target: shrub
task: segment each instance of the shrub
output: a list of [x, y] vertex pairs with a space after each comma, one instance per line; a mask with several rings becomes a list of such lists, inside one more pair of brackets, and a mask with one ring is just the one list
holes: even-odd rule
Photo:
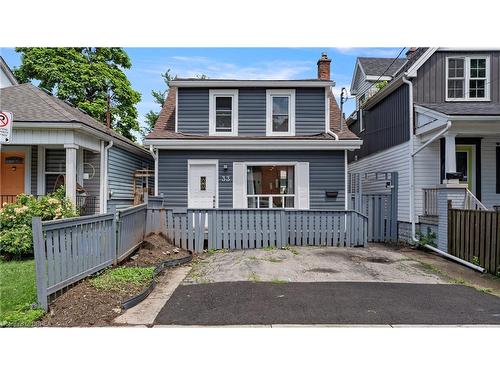
[[419, 231], [418, 230], [416, 234], [419, 241], [418, 244], [421, 247], [425, 247], [425, 245], [429, 245], [435, 247], [437, 246], [436, 241], [436, 235], [428, 226], [427, 230], [427, 234], [424, 234]]
[[17, 197], [15, 203], [5, 204], [0, 209], [0, 248], [1, 254], [7, 258], [20, 258], [20, 257], [33, 254], [32, 231], [31, 226], [33, 217], [40, 217], [44, 220], [50, 220], [77, 216], [77, 212], [71, 202], [65, 198], [65, 192], [63, 186], [55, 192], [47, 195], [38, 199], [34, 196], [21, 194]]

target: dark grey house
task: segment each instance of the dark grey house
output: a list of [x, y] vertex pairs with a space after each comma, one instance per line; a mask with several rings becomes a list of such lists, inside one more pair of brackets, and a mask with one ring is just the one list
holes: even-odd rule
[[[145, 184], [142, 177], [134, 177], [136, 171], [153, 168], [153, 159], [149, 151], [103, 125], [87, 114], [31, 84], [19, 84], [15, 82], [0, 89], [0, 111], [13, 112], [13, 133], [9, 144], [0, 144], [2, 178], [0, 184], [1, 202], [11, 202], [21, 193], [43, 195], [52, 192], [60, 185], [65, 185], [67, 197], [76, 204], [82, 214], [90, 214], [110, 212], [134, 204], [134, 186], [141, 188]], [[148, 183], [152, 189], [152, 178]]]
[[[500, 207], [500, 50], [486, 49], [422, 48], [410, 48], [404, 61], [396, 60], [394, 65], [400, 67], [387, 74], [388, 86], [365, 95], [374, 87], [372, 83], [363, 82], [359, 66], [371, 66], [373, 62], [369, 58], [359, 62], [353, 78], [353, 90], [360, 104], [356, 111], [346, 120], [350, 130], [363, 140], [362, 148], [349, 153], [349, 171], [354, 172], [393, 171], [399, 173], [399, 212], [400, 234], [402, 238], [412, 238], [417, 227], [438, 222], [441, 208], [447, 206], [437, 197], [442, 189], [453, 189], [462, 200], [456, 204], [464, 206], [473, 204], [483, 209], [494, 209]], [[439, 233], [441, 244], [445, 243], [446, 233]], [[384, 73], [392, 60], [385, 60]]]
[[165, 206], [197, 208], [252, 208], [345, 209], [347, 150], [359, 149], [361, 141], [347, 129], [339, 129], [339, 109], [330, 89], [334, 84], [330, 79], [330, 61], [325, 53], [318, 62], [318, 79], [292, 80], [262, 80], [178, 79], [171, 81], [167, 100], [153, 131], [144, 140], [155, 156], [156, 195], [164, 195]]

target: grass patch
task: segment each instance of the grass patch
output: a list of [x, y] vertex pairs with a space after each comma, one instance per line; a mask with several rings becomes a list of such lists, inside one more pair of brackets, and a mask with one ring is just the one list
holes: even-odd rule
[[248, 281], [255, 282], [259, 282], [260, 280], [260, 278], [256, 272], [252, 271], [249, 276], [248, 279]]
[[98, 289], [121, 292], [126, 290], [127, 286], [132, 285], [139, 287], [147, 285], [151, 280], [153, 276], [154, 267], [120, 267], [109, 269], [98, 275], [90, 279], [89, 281], [91, 285]]
[[229, 250], [226, 249], [210, 249], [205, 253], [212, 255], [212, 254], [225, 253]]
[[0, 260], [0, 326], [29, 326], [44, 314], [43, 310], [32, 307], [37, 301], [34, 260], [8, 261]]
[[264, 250], [269, 251], [275, 250], [277, 248], [274, 246], [266, 246], [264, 249]]
[[282, 284], [287, 283], [290, 281], [274, 278], [276, 279], [272, 279], [271, 282], [275, 284]]
[[263, 260], [268, 261], [274, 263], [282, 262], [283, 260], [283, 259], [272, 257], [268, 257], [270, 258], [263, 258]]

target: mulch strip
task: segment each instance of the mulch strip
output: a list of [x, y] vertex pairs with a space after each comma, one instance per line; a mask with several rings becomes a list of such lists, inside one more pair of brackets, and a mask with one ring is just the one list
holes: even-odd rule
[[[119, 292], [98, 289], [92, 286], [86, 278], [55, 299], [49, 306], [50, 312], [34, 325], [39, 326], [66, 327], [99, 327], [115, 325], [112, 321], [124, 312], [121, 307], [123, 301], [139, 294], [147, 285], [142, 286], [130, 285]], [[163, 261], [183, 258], [191, 254], [188, 250], [181, 249], [173, 245], [160, 235], [153, 234], [144, 241], [142, 247], [119, 265], [126, 267], [152, 267]]]

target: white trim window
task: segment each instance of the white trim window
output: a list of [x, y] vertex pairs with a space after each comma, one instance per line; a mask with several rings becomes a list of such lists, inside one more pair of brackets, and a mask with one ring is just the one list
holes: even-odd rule
[[295, 178], [295, 164], [290, 165], [247, 165], [247, 188], [246, 195], [248, 208], [294, 208], [296, 199]]
[[209, 90], [209, 135], [214, 136], [238, 136], [238, 89], [233, 90]]
[[295, 89], [287, 90], [280, 89], [282, 90], [266, 90], [266, 136], [295, 136]]
[[450, 56], [446, 58], [446, 101], [486, 101], [490, 100], [490, 61], [489, 56]]

